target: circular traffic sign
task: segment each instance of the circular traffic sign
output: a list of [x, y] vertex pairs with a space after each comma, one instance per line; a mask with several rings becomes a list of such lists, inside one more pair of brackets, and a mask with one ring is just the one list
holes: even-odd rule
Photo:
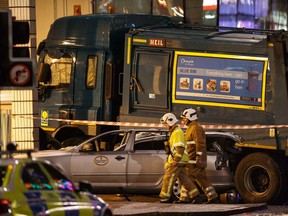
[[30, 80], [31, 74], [31, 72], [27, 65], [26, 65], [22, 63], [17, 63], [12, 66], [9, 72], [9, 79], [12, 84], [18, 86], [23, 86], [27, 84]]

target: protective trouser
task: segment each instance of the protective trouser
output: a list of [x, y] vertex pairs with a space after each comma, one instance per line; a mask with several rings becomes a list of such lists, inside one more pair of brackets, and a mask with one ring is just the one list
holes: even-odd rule
[[162, 198], [166, 199], [170, 198], [172, 193], [173, 187], [177, 179], [178, 178], [181, 185], [185, 185], [184, 186], [187, 190], [187, 194], [190, 198], [194, 198], [195, 196], [199, 195], [199, 192], [196, 186], [193, 182], [187, 175], [185, 166], [181, 165], [182, 166], [168, 166], [167, 168], [163, 179], [162, 188], [159, 196]]
[[[198, 168], [196, 165], [188, 164], [186, 167], [187, 174], [188, 176], [191, 180], [196, 182], [203, 191], [207, 197], [208, 201], [209, 201], [218, 197], [218, 195], [210, 181], [207, 177], [205, 168]], [[181, 192], [180, 199], [183, 200], [187, 199], [190, 196], [184, 186], [181, 187]]]

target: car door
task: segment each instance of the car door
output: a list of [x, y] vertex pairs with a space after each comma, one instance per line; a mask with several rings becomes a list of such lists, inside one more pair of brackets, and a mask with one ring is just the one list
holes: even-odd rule
[[215, 163], [217, 158], [217, 153], [213, 146], [213, 142], [216, 142], [222, 146], [229, 145], [230, 142], [234, 142], [231, 139], [225, 136], [222, 136], [216, 133], [215, 134], [211, 133], [206, 134], [207, 154], [207, 166], [206, 170], [207, 172], [207, 176], [211, 181], [214, 186], [219, 187], [226, 186], [224, 187], [229, 187], [233, 185], [233, 176], [229, 167], [229, 164], [228, 157], [226, 163], [227, 166], [220, 169], [216, 169]]
[[127, 167], [127, 188], [131, 189], [136, 188], [142, 191], [146, 189], [152, 190], [161, 187], [164, 170], [164, 164], [166, 159], [166, 155], [164, 149], [164, 143], [165, 139], [167, 139], [166, 135], [160, 135], [160, 133], [145, 137], [139, 138], [140, 132], [135, 134], [135, 140], [133, 150], [129, 153], [129, 157]]
[[[126, 186], [126, 175], [127, 153], [125, 141], [130, 134], [129, 132], [118, 131], [116, 132], [111, 132], [100, 135], [84, 144], [76, 151], [72, 154], [71, 161], [71, 174], [72, 180], [77, 182], [82, 181], [89, 181], [93, 187], [100, 188], [106, 188], [111, 189], [117, 187], [117, 188]], [[90, 150], [84, 150], [89, 143], [95, 146]], [[114, 151], [114, 147], [116, 150], [120, 144], [123, 147], [117, 150], [119, 151]]]

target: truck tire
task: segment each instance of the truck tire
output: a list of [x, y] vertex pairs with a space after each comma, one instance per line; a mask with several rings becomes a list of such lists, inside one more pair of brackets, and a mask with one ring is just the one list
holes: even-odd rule
[[60, 144], [65, 147], [71, 146], [75, 146], [79, 145], [79, 144], [87, 139], [87, 137], [73, 137], [69, 138], [65, 140]]
[[235, 186], [241, 197], [245, 203], [267, 203], [272, 204], [280, 195], [282, 189], [286, 188], [287, 183], [285, 179], [286, 179], [284, 172], [281, 172], [281, 164], [279, 163], [272, 157], [265, 153], [253, 153], [243, 158], [238, 165], [236, 170], [235, 177]]
[[68, 139], [75, 137], [85, 137], [86, 135], [82, 130], [74, 125], [62, 125], [55, 129], [55, 130], [52, 134], [52, 135], [54, 138], [55, 139], [61, 143]]

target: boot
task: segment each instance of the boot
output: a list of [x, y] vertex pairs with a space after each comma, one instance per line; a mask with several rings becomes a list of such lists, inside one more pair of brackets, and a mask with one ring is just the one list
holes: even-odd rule
[[221, 204], [220, 200], [217, 196], [216, 198], [209, 200], [207, 200], [209, 201], [204, 203], [206, 204]]
[[197, 197], [192, 198], [192, 202], [190, 203], [195, 204], [203, 204], [204, 202], [201, 197], [200, 195], [195, 196]]
[[182, 200], [177, 200], [179, 201], [175, 201], [172, 203], [179, 204], [186, 204], [190, 203], [190, 202]]
[[160, 203], [173, 203], [173, 201], [169, 198], [164, 198], [166, 199], [162, 199], [161, 198]]

